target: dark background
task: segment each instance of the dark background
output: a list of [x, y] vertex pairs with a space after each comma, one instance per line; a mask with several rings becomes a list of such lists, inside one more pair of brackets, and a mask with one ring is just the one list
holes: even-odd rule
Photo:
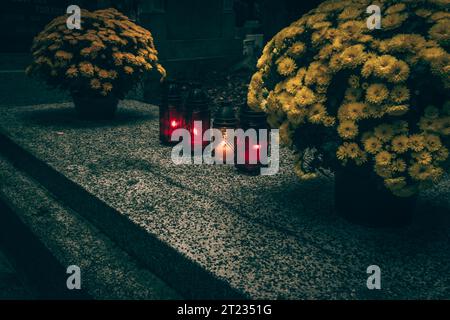
[[[247, 34], [264, 34], [264, 42], [270, 39], [276, 33], [319, 4], [322, 0], [126, 0], [2, 0], [2, 8], [0, 15], [0, 106], [23, 105], [58, 102], [70, 100], [65, 92], [50, 89], [41, 81], [27, 77], [23, 72], [31, 61], [30, 47], [33, 39], [52, 19], [65, 13], [69, 5], [76, 4], [85, 9], [92, 10], [115, 7], [135, 21], [152, 32], [161, 62], [171, 78], [188, 80], [205, 83], [215, 97], [231, 96], [239, 100], [244, 100], [247, 85], [260, 52], [255, 51], [253, 61], [243, 55], [243, 44]], [[159, 78], [146, 81], [145, 88], [131, 94], [131, 98], [155, 103], [158, 96]]]
[[[177, 34], [179, 30], [171, 31], [175, 24], [183, 24], [187, 22], [193, 26], [184, 33], [192, 38], [206, 36], [201, 32], [213, 32], [213, 28], [207, 28], [208, 25], [212, 26], [220, 22], [214, 19], [214, 13], [220, 11], [225, 6], [232, 7], [233, 23], [229, 28], [242, 28], [247, 20], [258, 20], [261, 24], [261, 30], [267, 38], [272, 37], [279, 30], [298, 18], [304, 13], [317, 6], [322, 0], [182, 0], [80, 0], [76, 1], [58, 0], [2, 0], [2, 9], [0, 13], [0, 28], [1, 52], [28, 52], [32, 38], [49, 22], [55, 17], [64, 14], [69, 4], [76, 4], [83, 8], [91, 10], [108, 7], [115, 7], [132, 17], [139, 19], [135, 14], [145, 8], [153, 12], [163, 11], [168, 20], [168, 32]], [[201, 21], [201, 28], [196, 28], [197, 23]], [[182, 19], [174, 19], [178, 14]], [[160, 30], [151, 30], [156, 33]], [[196, 17], [191, 16], [195, 13]]]

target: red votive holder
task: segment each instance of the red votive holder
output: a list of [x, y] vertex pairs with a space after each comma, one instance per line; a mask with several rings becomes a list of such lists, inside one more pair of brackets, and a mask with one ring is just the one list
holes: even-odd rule
[[163, 96], [162, 103], [160, 107], [160, 113], [159, 117], [160, 123], [160, 143], [167, 145], [174, 145], [178, 143], [177, 141], [172, 142], [171, 139], [172, 133], [176, 130], [185, 127], [185, 113], [183, 107], [181, 89], [177, 83], [171, 82], [164, 85], [163, 92]]
[[205, 132], [211, 128], [211, 117], [209, 105], [209, 100], [205, 92], [198, 86], [194, 86], [190, 91], [187, 97], [185, 105], [186, 115], [187, 120], [186, 127], [189, 131], [191, 135], [191, 144], [192, 152], [197, 155], [201, 155], [204, 149], [210, 142], [204, 139]]
[[[238, 135], [236, 141], [236, 162], [235, 166], [240, 172], [252, 175], [260, 175], [260, 169], [268, 165], [262, 161], [263, 157], [267, 158], [269, 148], [270, 128], [267, 122], [267, 117], [265, 113], [255, 111], [249, 108], [246, 103], [240, 107], [239, 122], [239, 127], [245, 132], [250, 129], [254, 129], [256, 133], [255, 139], [251, 139], [250, 136], [244, 136], [242, 137]], [[239, 154], [238, 153], [241, 148], [244, 147], [244, 159], [243, 163], [238, 163]], [[265, 129], [266, 134], [264, 138], [261, 134], [260, 129]]]

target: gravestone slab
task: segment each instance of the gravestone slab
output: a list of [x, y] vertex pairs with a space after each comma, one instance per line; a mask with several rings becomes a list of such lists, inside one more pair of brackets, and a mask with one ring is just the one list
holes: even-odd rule
[[[174, 165], [170, 159], [171, 149], [160, 145], [158, 139], [158, 110], [154, 106], [133, 101], [123, 101], [116, 119], [111, 122], [89, 122], [77, 120], [71, 103], [0, 109], [0, 125], [4, 136], [69, 181], [87, 192], [85, 204], [73, 203], [84, 208], [80, 213], [85, 214], [124, 248], [139, 258], [170, 284], [175, 282], [194, 297], [210, 297], [200, 286], [211, 278], [225, 284], [222, 297], [236, 292], [247, 297], [263, 299], [279, 298], [290, 299], [391, 299], [444, 298], [450, 296], [450, 243], [449, 194], [450, 180], [446, 179], [434, 188], [421, 196], [413, 225], [403, 229], [369, 229], [349, 224], [335, 215], [333, 205], [333, 178], [324, 178], [307, 183], [299, 181], [292, 170], [293, 156], [289, 150], [281, 149], [281, 169], [279, 175], [252, 177], [238, 174], [232, 166]], [[366, 286], [367, 277], [366, 268], [371, 265], [379, 265], [382, 271], [382, 291], [369, 291]], [[114, 210], [103, 216], [101, 203]], [[71, 203], [71, 196], [62, 194], [62, 200]], [[44, 175], [36, 175], [46, 184]], [[53, 185], [53, 192], [58, 192], [58, 185]], [[27, 171], [28, 162], [20, 165]], [[12, 146], [5, 144], [4, 153]], [[445, 209], [432, 211], [433, 207]]]

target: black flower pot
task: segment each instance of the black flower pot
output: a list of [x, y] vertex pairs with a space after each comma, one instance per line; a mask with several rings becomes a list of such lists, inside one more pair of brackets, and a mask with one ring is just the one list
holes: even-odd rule
[[413, 214], [416, 202], [416, 197], [402, 198], [394, 195], [374, 178], [369, 170], [359, 167], [343, 167], [335, 172], [335, 207], [338, 214], [348, 221], [357, 224], [370, 227], [401, 227], [409, 225], [412, 221]]
[[87, 97], [80, 95], [76, 95], [72, 95], [72, 96], [75, 107], [75, 109], [80, 117], [81, 118], [87, 120], [109, 120], [113, 119], [117, 110], [119, 100], [115, 97], [111, 96], [103, 97]]

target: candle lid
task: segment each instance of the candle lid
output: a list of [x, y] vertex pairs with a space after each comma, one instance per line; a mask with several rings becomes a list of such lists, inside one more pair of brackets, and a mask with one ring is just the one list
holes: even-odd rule
[[215, 116], [214, 123], [214, 127], [235, 127], [237, 122], [235, 112], [232, 105], [230, 101], [224, 101], [223, 103], [222, 101], [219, 109]]
[[180, 84], [174, 81], [166, 81], [168, 82], [164, 83], [164, 87], [165, 95], [164, 94], [165, 99], [169, 102], [180, 102], [182, 99], [181, 87]]
[[208, 98], [205, 92], [199, 87], [201, 86], [195, 86], [189, 93], [186, 100], [186, 108], [200, 110], [204, 110], [208, 109]]
[[263, 112], [253, 110], [246, 104], [248, 103], [245, 103], [241, 105], [240, 112], [240, 120], [241, 124], [243, 124], [251, 126], [266, 126], [267, 124], [267, 114]]

